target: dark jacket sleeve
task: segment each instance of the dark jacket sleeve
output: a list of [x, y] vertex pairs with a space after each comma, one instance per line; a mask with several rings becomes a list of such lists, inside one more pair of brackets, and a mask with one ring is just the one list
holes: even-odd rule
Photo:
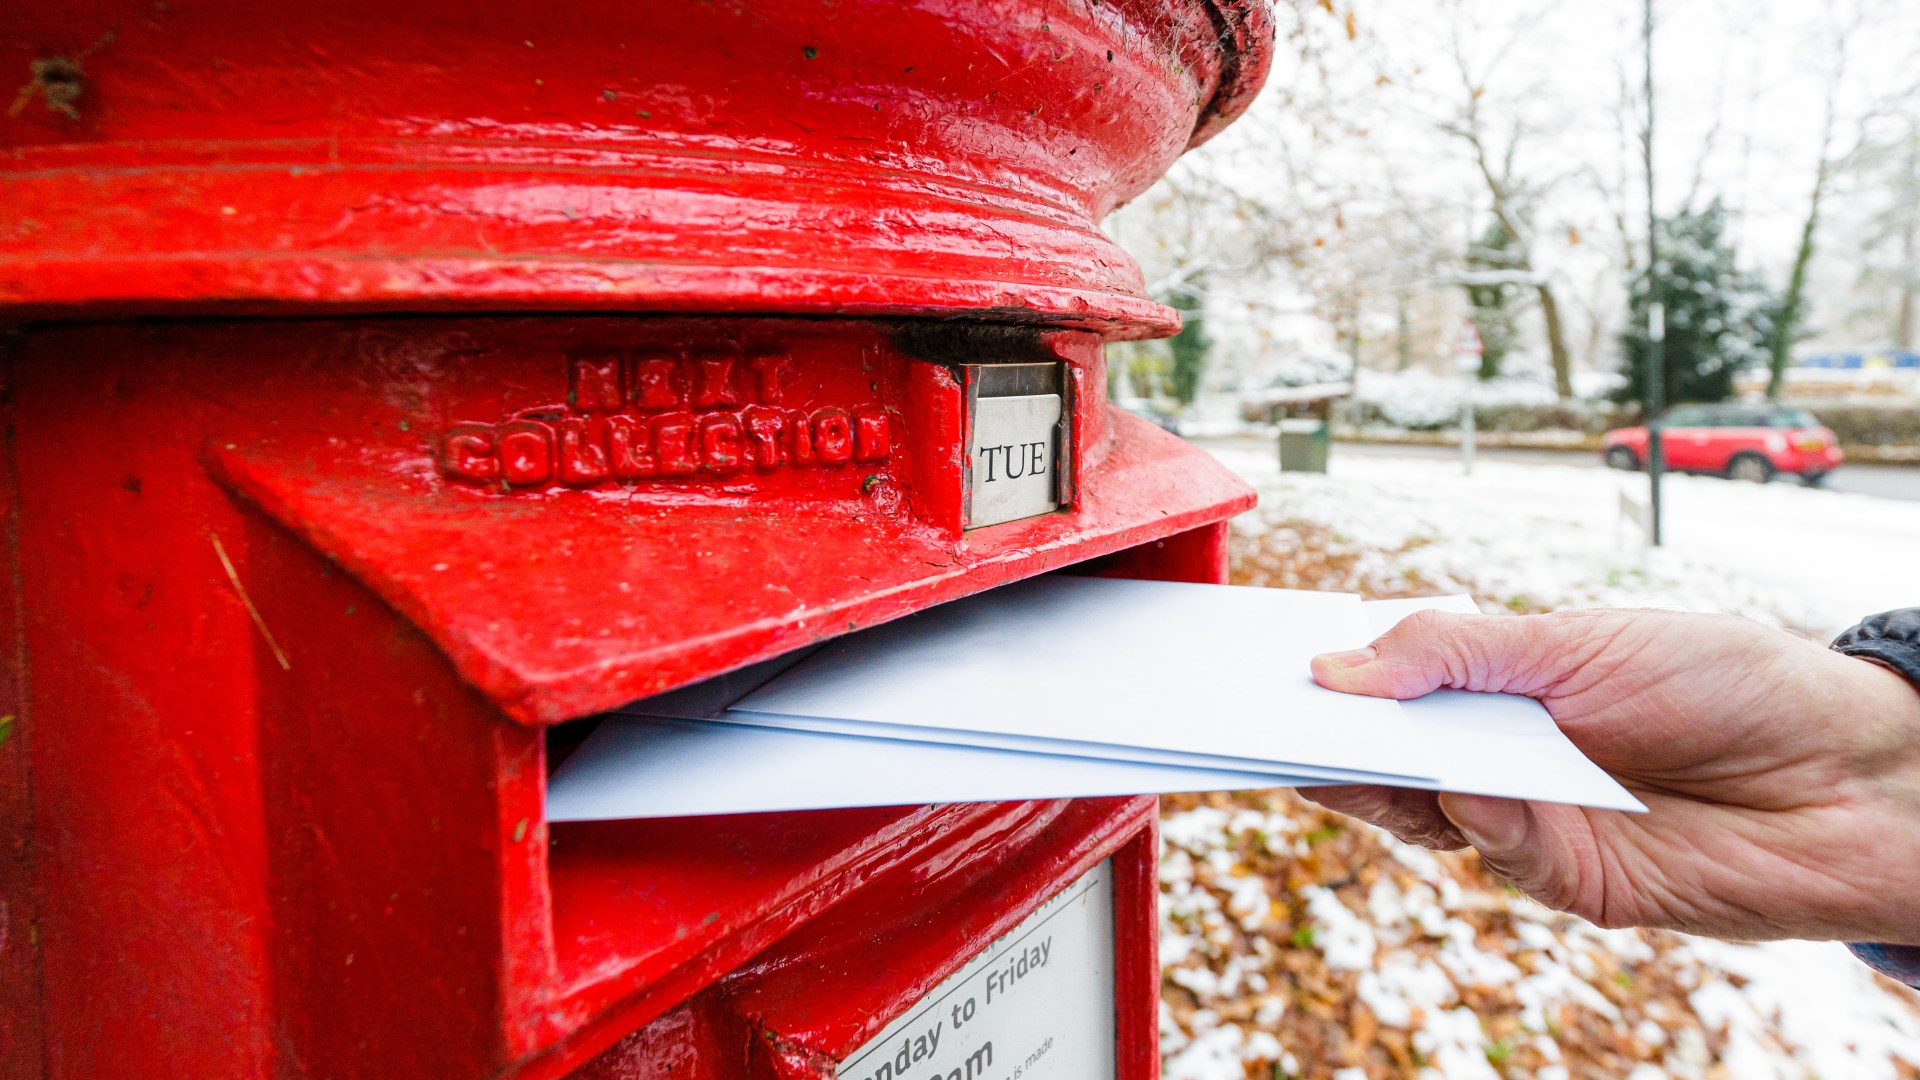
[[[1834, 649], [1845, 654], [1879, 662], [1903, 676], [1920, 692], [1920, 608], [1907, 608], [1882, 613], [1865, 619], [1840, 635], [1831, 645]], [[1855, 955], [1881, 973], [1913, 987], [1920, 988], [1920, 947], [1863, 943], [1848, 945]]]
[[1831, 647], [1845, 654], [1878, 661], [1899, 673], [1920, 689], [1920, 608], [1905, 608], [1875, 615], [1861, 621], [1834, 640]]

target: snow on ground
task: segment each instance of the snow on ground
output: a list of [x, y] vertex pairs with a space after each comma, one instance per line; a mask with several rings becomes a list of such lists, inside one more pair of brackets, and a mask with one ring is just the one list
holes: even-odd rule
[[[1920, 997], [1874, 975], [1833, 943], [1730, 944], [1658, 932], [1604, 931], [1532, 904], [1488, 877], [1471, 854], [1429, 854], [1278, 791], [1168, 798], [1163, 815], [1162, 901], [1163, 1053], [1169, 1080], [1314, 1077], [1333, 1080], [1627, 1077], [1633, 1080], [1920, 1077]], [[1356, 591], [1378, 596], [1468, 591], [1488, 610], [1530, 611], [1583, 606], [1651, 606], [1732, 611], [1825, 637], [1873, 611], [1920, 602], [1920, 505], [1792, 487], [1676, 476], [1668, 484], [1668, 548], [1648, 554], [1618, 508], [1622, 490], [1644, 499], [1645, 477], [1587, 468], [1483, 462], [1466, 478], [1454, 461], [1341, 456], [1336, 446], [1332, 476], [1278, 473], [1268, 452], [1214, 451], [1262, 491], [1262, 507], [1234, 523], [1234, 578], [1247, 583]]]
[[1920, 1075], [1920, 998], [1881, 979], [1832, 943], [1729, 944], [1669, 933], [1602, 929], [1537, 905], [1490, 880], [1470, 853], [1430, 853], [1276, 791], [1169, 797], [1163, 819], [1161, 865], [1162, 1054], [1168, 1080], [1312, 1077], [1336, 1080], [1630, 1077], [1639, 1080], [1884, 1080]]
[[1243, 538], [1299, 522], [1329, 530], [1337, 544], [1357, 552], [1375, 581], [1410, 575], [1436, 587], [1471, 590], [1486, 604], [1529, 610], [1597, 606], [1651, 606], [1736, 612], [1828, 637], [1873, 612], [1920, 602], [1920, 504], [1836, 493], [1787, 484], [1751, 485], [1704, 477], [1670, 476], [1665, 482], [1665, 547], [1643, 553], [1637, 528], [1622, 517], [1621, 493], [1645, 503], [1646, 476], [1591, 468], [1480, 461], [1469, 478], [1456, 462], [1429, 459], [1343, 456], [1334, 447], [1331, 476], [1279, 472], [1271, 454], [1224, 448], [1215, 454], [1262, 490], [1261, 507], [1234, 524]]

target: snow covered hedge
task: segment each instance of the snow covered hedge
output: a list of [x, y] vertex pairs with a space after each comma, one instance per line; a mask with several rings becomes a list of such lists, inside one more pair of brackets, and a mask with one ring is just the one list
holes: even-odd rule
[[[1363, 428], [1384, 426], [1416, 431], [1440, 430], [1458, 425], [1465, 379], [1419, 370], [1396, 373], [1365, 373], [1358, 381], [1355, 396], [1342, 402], [1335, 419], [1342, 424]], [[1550, 385], [1535, 377], [1477, 382], [1474, 387], [1475, 419], [1481, 430], [1493, 432], [1523, 432], [1563, 430], [1596, 434], [1612, 426], [1631, 421], [1636, 412], [1602, 400], [1582, 399], [1559, 401]]]
[[1813, 405], [1811, 410], [1821, 422], [1835, 432], [1839, 442], [1847, 446], [1920, 447], [1920, 409], [1911, 406], [1857, 405]]
[[[1596, 395], [1563, 402], [1537, 376], [1476, 383], [1474, 390], [1476, 426], [1485, 433], [1523, 433], [1560, 431], [1596, 436], [1608, 428], [1639, 423], [1638, 406], [1621, 406]], [[1463, 378], [1415, 370], [1401, 373], [1364, 372], [1353, 397], [1340, 402], [1334, 418], [1339, 425], [1360, 429], [1386, 427], [1415, 431], [1454, 429], [1459, 422]], [[1845, 446], [1920, 448], [1920, 408], [1912, 404], [1813, 403], [1805, 405]]]
[[[1482, 432], [1497, 433], [1567, 432], [1573, 434], [1596, 435], [1610, 428], [1639, 422], [1637, 410], [1595, 403], [1574, 401], [1545, 404], [1475, 403], [1476, 427]], [[1336, 423], [1360, 429], [1386, 427], [1415, 431], [1437, 431], [1456, 428], [1460, 415], [1457, 406], [1445, 412], [1444, 418], [1423, 417], [1421, 423], [1407, 423], [1406, 412], [1390, 413], [1375, 403], [1362, 400], [1343, 402], [1336, 411]]]

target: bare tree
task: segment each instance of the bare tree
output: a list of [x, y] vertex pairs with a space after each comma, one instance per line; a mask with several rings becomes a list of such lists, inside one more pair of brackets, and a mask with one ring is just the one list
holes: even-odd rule
[[1563, 399], [1572, 398], [1571, 359], [1560, 301], [1551, 275], [1538, 268], [1537, 239], [1528, 210], [1547, 184], [1539, 177], [1530, 185], [1521, 178], [1516, 166], [1523, 142], [1531, 133], [1526, 121], [1516, 114], [1509, 117], [1504, 131], [1498, 131], [1485, 105], [1491, 76], [1538, 19], [1534, 18], [1520, 20], [1486, 60], [1476, 63], [1469, 55], [1458, 20], [1450, 26], [1451, 55], [1458, 75], [1460, 97], [1453, 114], [1438, 122], [1442, 131], [1464, 143], [1489, 196], [1493, 216], [1514, 242], [1505, 255], [1512, 269], [1511, 281], [1533, 288], [1538, 301], [1557, 394]]
[[1860, 24], [1860, 11], [1856, 7], [1849, 18], [1829, 24], [1830, 65], [1826, 68], [1822, 119], [1814, 177], [1797, 245], [1768, 344], [1770, 374], [1767, 389], [1767, 399], [1777, 401], [1784, 386], [1786, 370], [1791, 361], [1791, 349], [1803, 318], [1809, 268], [1812, 262], [1823, 205], [1839, 163], [1834, 148], [1841, 90], [1846, 74], [1847, 53], [1853, 36]]
[[1887, 338], [1898, 348], [1913, 349], [1920, 343], [1920, 85], [1890, 97], [1879, 115], [1868, 117], [1858, 148], [1841, 165], [1836, 198], [1853, 202], [1854, 217], [1849, 221], [1844, 209], [1835, 217], [1850, 227], [1859, 267], [1853, 286], [1859, 310], [1849, 313], [1875, 335]]
[[[1109, 220], [1108, 227], [1142, 262], [1150, 292], [1163, 299], [1197, 299], [1200, 319], [1217, 307], [1268, 306], [1277, 317], [1307, 311], [1331, 331], [1336, 347], [1358, 365], [1368, 350], [1385, 343], [1403, 355], [1414, 351], [1396, 315], [1403, 302], [1442, 285], [1441, 251], [1456, 259], [1460, 239], [1435, 222], [1453, 222], [1448, 208], [1398, 190], [1399, 172], [1420, 169], [1419, 161], [1385, 153], [1366, 136], [1383, 105], [1359, 71], [1370, 40], [1351, 17], [1315, 0], [1292, 0], [1276, 13], [1294, 24], [1280, 36], [1292, 46], [1256, 110], [1202, 150], [1182, 158], [1160, 184]], [[1143, 343], [1110, 349], [1110, 369], [1137, 390], [1165, 384], [1160, 372], [1171, 365], [1163, 344]]]
[[1895, 343], [1900, 348], [1910, 350], [1916, 346], [1920, 317], [1920, 124], [1909, 117], [1904, 139], [1904, 167], [1898, 170], [1893, 203], [1882, 219], [1898, 242], [1898, 265], [1894, 276], [1897, 299], [1894, 334]]

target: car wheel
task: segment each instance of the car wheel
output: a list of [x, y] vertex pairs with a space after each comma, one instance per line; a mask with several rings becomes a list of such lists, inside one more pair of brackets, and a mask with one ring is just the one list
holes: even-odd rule
[[1774, 472], [1773, 466], [1765, 457], [1751, 453], [1742, 453], [1734, 456], [1727, 468], [1727, 479], [1764, 484], [1772, 479]]
[[1605, 462], [1609, 467], [1622, 470], [1633, 471], [1639, 469], [1639, 461], [1637, 456], [1630, 448], [1623, 446], [1615, 446], [1608, 449], [1605, 454]]
[[1819, 472], [1815, 473], [1802, 474], [1802, 481], [1805, 486], [1818, 488], [1824, 487], [1828, 478], [1828, 474], [1824, 472]]

